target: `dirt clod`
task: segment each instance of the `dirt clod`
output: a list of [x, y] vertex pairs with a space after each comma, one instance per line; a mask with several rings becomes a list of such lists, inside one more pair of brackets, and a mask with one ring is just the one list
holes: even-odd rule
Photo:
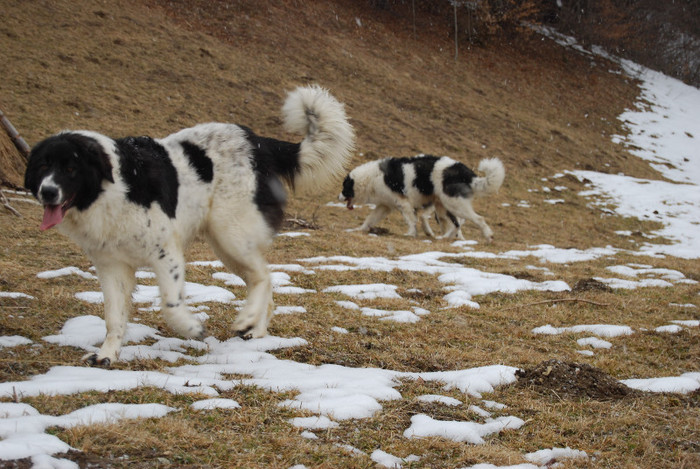
[[612, 288], [600, 281], [593, 278], [585, 278], [577, 281], [574, 285], [572, 290], [575, 292], [592, 291], [597, 291], [612, 292]]
[[555, 395], [561, 398], [574, 399], [587, 398], [604, 401], [640, 396], [641, 392], [628, 387], [601, 370], [587, 364], [569, 363], [554, 359], [543, 362], [531, 369], [515, 371], [518, 378], [518, 386], [531, 388], [542, 394]]

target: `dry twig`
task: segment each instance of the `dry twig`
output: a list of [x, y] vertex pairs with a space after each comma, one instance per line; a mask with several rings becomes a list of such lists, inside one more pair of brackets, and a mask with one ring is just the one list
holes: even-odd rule
[[504, 309], [509, 310], [523, 307], [534, 306], [544, 304], [551, 304], [563, 302], [577, 302], [590, 304], [601, 307], [610, 306], [610, 303], [600, 303], [592, 301], [579, 298], [569, 297], [571, 298], [566, 298], [546, 300], [539, 301], [531, 303], [518, 305]]
[[319, 226], [313, 221], [309, 221], [299, 218], [295, 217], [293, 218], [286, 218], [284, 223], [295, 225], [303, 228], [315, 230], [319, 229]]
[[3, 191], [1, 189], [0, 191], [0, 203], [9, 211], [16, 216], [21, 218], [22, 216], [18, 211], [11, 206]]

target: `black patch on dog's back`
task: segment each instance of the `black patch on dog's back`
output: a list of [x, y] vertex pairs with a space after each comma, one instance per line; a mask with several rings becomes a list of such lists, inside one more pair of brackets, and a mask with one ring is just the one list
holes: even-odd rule
[[71, 205], [80, 210], [88, 208], [97, 198], [102, 191], [102, 181], [114, 182], [111, 164], [107, 155], [100, 143], [94, 138], [71, 132], [65, 132], [50, 137], [40, 142], [32, 149], [25, 174], [25, 186], [36, 196], [40, 183], [47, 174], [53, 173], [57, 183], [66, 194], [66, 198], [72, 200]]
[[272, 138], [258, 136], [250, 128], [240, 126], [246, 132], [246, 136], [252, 147], [256, 164], [256, 170], [268, 174], [274, 174], [285, 180], [292, 187], [294, 187], [294, 179], [300, 168], [299, 156], [300, 144], [283, 141]]
[[199, 146], [188, 141], [179, 142], [183, 148], [184, 153], [188, 160], [191, 167], [195, 169], [200, 180], [209, 184], [213, 179], [213, 164], [211, 159], [206, 154], [205, 150], [200, 147]]
[[384, 176], [384, 182], [392, 191], [403, 195], [405, 192], [403, 162], [407, 159], [403, 158], [387, 158], [379, 162], [379, 167]]
[[470, 197], [473, 192], [471, 188], [471, 182], [476, 177], [475, 173], [462, 163], [456, 162], [454, 164], [446, 168], [443, 172], [442, 178], [443, 192], [450, 197]]
[[280, 179], [285, 180], [293, 189], [295, 176], [299, 170], [299, 158], [300, 144], [287, 142], [271, 138], [257, 136], [248, 127], [241, 127], [246, 133], [247, 138], [251, 144], [253, 153], [252, 157], [253, 169], [256, 175], [256, 190], [254, 201], [269, 226], [276, 230], [281, 227], [284, 217], [284, 208], [287, 199], [285, 189]]
[[178, 178], [176, 170], [165, 148], [150, 137], [128, 137], [116, 140], [117, 153], [120, 159], [120, 171], [122, 178], [127, 186], [127, 199], [148, 209], [154, 201], [158, 203], [163, 211], [169, 218], [174, 218], [178, 201]]
[[416, 175], [413, 184], [422, 195], [432, 195], [434, 192], [434, 186], [431, 177], [435, 164], [439, 158], [431, 155], [423, 155], [410, 158], [406, 160], [414, 166]]

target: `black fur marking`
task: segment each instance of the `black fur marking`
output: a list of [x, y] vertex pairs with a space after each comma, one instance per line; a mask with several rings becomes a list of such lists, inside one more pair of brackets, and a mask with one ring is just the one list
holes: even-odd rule
[[460, 225], [459, 221], [450, 211], [446, 211], [446, 214], [447, 216], [453, 224], [454, 226], [459, 227], [460, 227]]
[[198, 146], [188, 141], [182, 141], [181, 145], [189, 161], [190, 166], [194, 168], [196, 171], [200, 180], [209, 184], [213, 179], [213, 164], [211, 159], [206, 154], [205, 150]]
[[256, 191], [254, 201], [258, 209], [262, 214], [269, 226], [276, 231], [280, 228], [284, 219], [284, 207], [286, 203], [286, 191], [279, 178], [273, 175], [269, 177], [264, 177], [260, 172], [256, 172]]
[[445, 194], [451, 197], [462, 197], [466, 198], [471, 196], [472, 192], [471, 185], [472, 180], [476, 177], [475, 173], [463, 164], [458, 162], [457, 162], [444, 170], [442, 182], [443, 186], [443, 190]]
[[404, 180], [403, 161], [399, 158], [390, 158], [383, 160], [379, 163], [379, 167], [384, 175], [384, 182], [392, 191], [403, 195], [405, 192]]
[[299, 158], [300, 144], [287, 142], [271, 138], [257, 136], [250, 128], [240, 126], [246, 132], [246, 136], [252, 147], [255, 161], [255, 170], [259, 172], [264, 172], [266, 176], [274, 174], [283, 179], [293, 188], [295, 175], [300, 171]]
[[415, 171], [415, 179], [413, 184], [422, 195], [432, 195], [434, 192], [434, 186], [431, 177], [435, 164], [439, 158], [431, 155], [423, 155], [406, 159], [407, 163], [413, 164]]
[[263, 215], [268, 225], [276, 231], [281, 227], [284, 217], [284, 208], [287, 198], [286, 192], [280, 178], [284, 180], [293, 188], [295, 175], [299, 170], [299, 158], [300, 144], [287, 142], [255, 135], [249, 128], [242, 127], [246, 134], [248, 140], [251, 144], [253, 153], [252, 163], [256, 178], [256, 190], [254, 201], [258, 209]]
[[347, 175], [343, 182], [343, 188], [341, 193], [345, 199], [352, 199], [355, 197], [354, 184], [354, 179], [349, 175]]
[[248, 340], [252, 338], [249, 334], [250, 330], [252, 330], [253, 326], [250, 326], [244, 330], [238, 331], [236, 331], [237, 336], [245, 340]]
[[61, 187], [67, 200], [72, 200], [71, 205], [81, 210], [88, 208], [97, 198], [102, 191], [102, 182], [106, 180], [113, 183], [112, 166], [106, 153], [98, 142], [93, 138], [70, 132], [67, 132], [44, 139], [31, 150], [25, 175], [25, 186], [36, 196], [41, 182], [47, 175], [53, 173], [56, 184]]
[[178, 179], [177, 172], [164, 147], [149, 137], [127, 137], [116, 141], [117, 153], [120, 157], [121, 175], [128, 188], [127, 197], [130, 201], [146, 208], [150, 207], [153, 202], [157, 202], [168, 217], [175, 218], [178, 199]]

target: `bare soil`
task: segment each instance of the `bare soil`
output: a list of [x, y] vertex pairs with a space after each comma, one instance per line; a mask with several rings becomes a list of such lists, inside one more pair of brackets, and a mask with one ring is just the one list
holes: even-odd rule
[[529, 387], [541, 393], [558, 398], [580, 399], [585, 398], [600, 400], [607, 400], [642, 396], [642, 392], [629, 388], [603, 371], [587, 364], [565, 362], [555, 359], [539, 363], [535, 368], [517, 371], [518, 386]]

